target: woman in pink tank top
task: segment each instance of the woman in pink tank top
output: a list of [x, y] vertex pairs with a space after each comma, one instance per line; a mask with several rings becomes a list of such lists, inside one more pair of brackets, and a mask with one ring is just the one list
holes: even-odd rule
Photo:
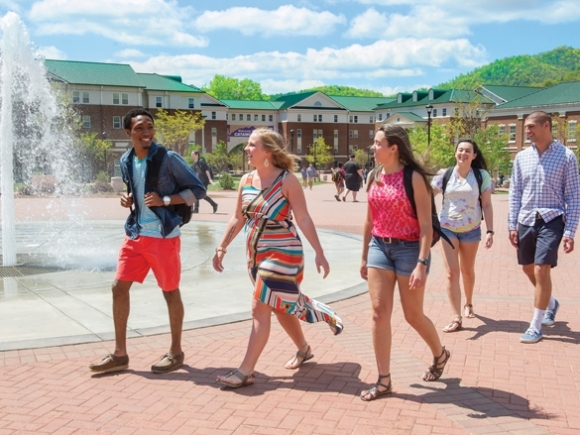
[[[368, 177], [368, 205], [363, 234], [363, 248], [360, 272], [363, 279], [367, 280], [372, 304], [373, 340], [378, 369], [378, 381], [370, 389], [362, 391], [361, 400], [372, 401], [392, 391], [390, 371], [391, 338], [392, 334], [391, 322], [395, 286], [398, 282], [402, 308], [407, 322], [414, 328], [428, 345], [433, 355], [433, 363], [422, 376], [425, 381], [436, 381], [441, 375], [451, 354], [442, 345], [434, 325], [423, 313], [423, 298], [430, 261], [430, 249], [432, 238], [431, 199], [431, 189], [426, 177], [427, 173], [416, 160], [413, 155], [406, 130], [393, 124], [380, 128], [376, 134], [373, 147], [375, 160], [378, 164]], [[405, 164], [413, 168], [412, 183], [417, 210], [416, 215], [406, 194], [403, 177]]]

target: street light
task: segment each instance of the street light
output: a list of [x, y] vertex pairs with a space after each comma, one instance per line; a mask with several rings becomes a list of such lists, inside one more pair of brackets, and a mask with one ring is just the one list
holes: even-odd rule
[[294, 143], [294, 135], [295, 131], [292, 129], [290, 130], [291, 140], [291, 147], [290, 152], [293, 153]]
[[431, 135], [430, 131], [431, 127], [431, 115], [433, 108], [434, 107], [430, 104], [428, 105], [426, 105], [426, 107], [428, 118], [428, 122], [427, 126], [428, 132], [428, 149], [430, 149]]

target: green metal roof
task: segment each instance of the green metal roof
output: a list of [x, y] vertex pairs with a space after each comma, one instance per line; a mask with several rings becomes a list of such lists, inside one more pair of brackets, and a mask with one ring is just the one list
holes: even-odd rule
[[412, 121], [417, 122], [424, 122], [428, 121], [426, 119], [411, 112], [395, 112], [386, 120], [385, 121], [392, 119], [392, 118], [397, 116], [397, 115], [406, 117], [407, 118]]
[[295, 94], [289, 94], [281, 96], [274, 101], [282, 103], [279, 109], [285, 109], [292, 106], [301, 101], [319, 92], [320, 91], [311, 91]]
[[546, 88], [541, 88], [535, 92], [499, 105], [494, 108], [494, 110], [509, 108], [518, 108], [535, 107], [550, 106], [564, 104], [580, 103], [580, 81], [562, 83]]
[[388, 103], [396, 100], [392, 98], [380, 97], [370, 97], [348, 96], [328, 96], [332, 99], [350, 111], [372, 111], [378, 106], [382, 104]]
[[137, 75], [130, 65], [126, 64], [103, 63], [74, 61], [55, 60], [45, 59], [45, 66], [48, 72], [68, 83], [73, 84], [98, 85], [132, 87], [142, 87], [139, 79]]
[[275, 105], [270, 101], [241, 100], [235, 100], [223, 99], [219, 101], [221, 101], [231, 109], [240, 110], [277, 110], [279, 104]]
[[[445, 91], [438, 89], [434, 96], [440, 95], [433, 100], [429, 100], [428, 95], [425, 97], [416, 101], [411, 98], [406, 99], [403, 103], [399, 103], [395, 100], [389, 103], [379, 105], [376, 109], [387, 109], [396, 110], [399, 108], [423, 108], [429, 104], [454, 103], [471, 101], [476, 98], [481, 98], [483, 104], [491, 104], [496, 105], [493, 101], [486, 97], [482, 97], [481, 94], [477, 94], [475, 91], [467, 90], [450, 89]], [[413, 94], [402, 94], [406, 97]], [[423, 93], [417, 94], [422, 95]]]
[[517, 86], [490, 85], [489, 85], [483, 85], [482, 88], [494, 94], [507, 102], [524, 96], [543, 89], [539, 87]]
[[153, 73], [137, 73], [140, 83], [148, 90], [183, 92], [203, 93], [203, 91], [196, 87], [184, 84], [171, 78]]

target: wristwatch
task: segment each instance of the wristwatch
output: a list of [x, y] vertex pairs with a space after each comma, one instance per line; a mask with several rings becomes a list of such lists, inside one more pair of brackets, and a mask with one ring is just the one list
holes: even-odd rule
[[496, 233], [492, 230], [487, 230], [487, 234], [491, 234], [492, 236]]
[[427, 259], [419, 258], [417, 261], [417, 262], [422, 264], [426, 266], [428, 265], [428, 261]]
[[171, 200], [170, 196], [165, 196], [164, 195], [163, 200], [165, 206], [169, 206], [171, 202]]

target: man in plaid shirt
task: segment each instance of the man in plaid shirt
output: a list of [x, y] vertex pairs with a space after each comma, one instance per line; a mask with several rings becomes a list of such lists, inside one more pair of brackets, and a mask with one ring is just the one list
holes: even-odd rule
[[552, 137], [552, 121], [550, 115], [544, 112], [538, 111], [530, 114], [525, 121], [525, 132], [532, 143], [530, 147], [518, 153], [514, 161], [510, 187], [508, 225], [510, 242], [517, 250], [518, 264], [522, 265], [523, 270], [535, 288], [534, 304], [535, 308], [533, 319], [528, 329], [520, 338], [521, 343], [535, 343], [542, 339], [542, 326], [553, 326], [560, 304], [552, 295], [551, 269], [557, 265], [558, 248], [562, 240], [564, 253], [571, 253], [574, 248], [574, 237], [580, 215], [580, 184], [577, 159], [573, 152]]

